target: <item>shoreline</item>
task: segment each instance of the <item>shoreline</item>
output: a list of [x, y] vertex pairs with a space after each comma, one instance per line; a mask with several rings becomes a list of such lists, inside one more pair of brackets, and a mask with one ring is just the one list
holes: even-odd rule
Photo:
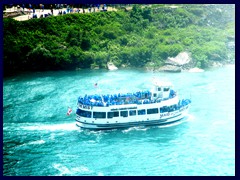
[[[77, 67], [73, 69], [68, 69], [48, 70], [35, 70], [29, 71], [31, 70], [24, 71], [20, 71], [22, 70], [14, 71], [17, 73], [13, 73], [13, 71], [11, 71], [5, 74], [4, 72], [3, 77], [6, 78], [16, 76], [27, 73], [33, 73], [48, 72], [65, 71], [75, 71], [75, 72], [84, 70], [95, 71], [100, 71], [105, 70], [111, 72], [113, 71], [111, 71], [106, 68], [93, 69], [89, 68], [77, 68]], [[176, 73], [176, 72], [158, 71], [154, 70], [146, 69], [146, 67], [139, 68], [137, 67], [120, 67], [115, 71], [122, 70], [135, 69], [142, 70], [148, 72], [157, 72], [172, 73]], [[214, 68], [231, 67], [235, 67], [235, 62], [234, 64], [230, 63], [226, 64], [223, 64], [223, 66], [215, 67], [212, 66], [204, 69], [203, 70], [202, 72], [208, 71], [210, 69]], [[186, 70], [182, 70], [181, 72], [178, 73], [185, 72], [194, 73], [196, 72], [189, 72], [190, 69]]]

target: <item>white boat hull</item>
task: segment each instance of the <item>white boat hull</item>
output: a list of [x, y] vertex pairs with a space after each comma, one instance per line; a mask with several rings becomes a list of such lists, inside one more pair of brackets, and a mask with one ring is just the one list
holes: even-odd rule
[[189, 107], [188, 105], [177, 111], [174, 111], [170, 113], [159, 113], [151, 116], [147, 115], [140, 116], [136, 116], [134, 120], [130, 120], [124, 117], [118, 118], [118, 121], [112, 120], [107, 121], [107, 124], [106, 122], [102, 122], [91, 121], [95, 123], [92, 123], [88, 122], [82, 117], [77, 116], [76, 121], [76, 125], [79, 127], [86, 129], [100, 130], [101, 129], [109, 129], [124, 128], [140, 126], [149, 126], [164, 125], [176, 122], [181, 120], [186, 117]]

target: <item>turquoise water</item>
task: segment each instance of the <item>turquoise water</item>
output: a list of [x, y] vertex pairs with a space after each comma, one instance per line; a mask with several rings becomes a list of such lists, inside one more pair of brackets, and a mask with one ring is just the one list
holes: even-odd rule
[[[89, 70], [31, 73], [27, 73], [14, 77], [5, 78], [3, 84], [3, 174], [14, 176], [30, 175], [43, 176], [65, 176], [92, 175], [96, 176], [141, 175], [171, 176], [180, 175], [190, 176], [195, 175], [235, 175], [235, 65], [220, 68], [210, 69], [202, 73], [156, 73], [148, 72], [138, 69], [110, 71], [104, 70]], [[192, 105], [188, 116], [185, 120], [171, 125], [151, 127], [143, 127], [101, 131], [81, 130], [75, 126], [75, 114], [66, 115], [69, 106], [75, 110], [78, 96], [87, 94], [121, 92], [129, 92], [147, 89], [151, 87], [150, 79], [154, 76], [164, 80], [170, 80], [182, 98], [192, 98]], [[93, 88], [97, 81], [100, 88]]]

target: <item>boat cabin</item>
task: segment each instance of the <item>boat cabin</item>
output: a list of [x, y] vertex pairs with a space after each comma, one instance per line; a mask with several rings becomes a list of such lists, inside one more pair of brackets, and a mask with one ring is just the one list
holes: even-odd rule
[[169, 82], [163, 82], [157, 81], [153, 81], [153, 89], [151, 91], [151, 100], [154, 101], [159, 100], [157, 99], [161, 100], [165, 100], [169, 98], [174, 97], [176, 94], [176, 92], [172, 90], [172, 86], [173, 87], [171, 83]]

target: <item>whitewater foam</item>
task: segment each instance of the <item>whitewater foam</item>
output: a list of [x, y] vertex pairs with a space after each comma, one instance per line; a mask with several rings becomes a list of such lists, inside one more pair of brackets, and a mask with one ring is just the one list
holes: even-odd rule
[[20, 127], [21, 129], [33, 131], [39, 130], [40, 131], [75, 131], [79, 129], [75, 126], [75, 122], [71, 123], [65, 124], [56, 124], [50, 125], [42, 124], [38, 124], [27, 126]]

